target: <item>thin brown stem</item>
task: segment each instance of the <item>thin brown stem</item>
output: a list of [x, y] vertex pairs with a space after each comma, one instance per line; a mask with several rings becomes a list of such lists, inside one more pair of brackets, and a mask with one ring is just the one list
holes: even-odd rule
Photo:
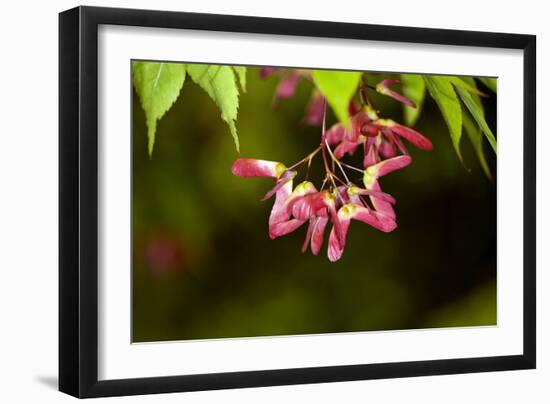
[[367, 209], [368, 210], [369, 210], [370, 212], [371, 208], [367, 202], [364, 198], [363, 196], [359, 196], [360, 199], [364, 205]]
[[310, 172], [311, 165], [313, 156], [311, 156], [308, 160], [307, 169], [305, 179], [308, 180]]
[[349, 182], [346, 182], [339, 178], [338, 176], [334, 175], [332, 176], [337, 180], [343, 185], [349, 185]]
[[322, 183], [320, 190], [321, 191], [323, 190], [328, 180], [328, 175], [325, 175], [325, 177]]
[[295, 168], [308, 161], [308, 164], [311, 164], [311, 161], [314, 156], [321, 150], [321, 146], [319, 146], [309, 154], [299, 161], [288, 168], [290, 170]]
[[377, 89], [365, 83], [364, 83], [360, 85], [359, 93], [361, 101], [364, 105], [369, 105], [367, 106], [372, 107], [372, 103], [368, 95], [367, 94], [367, 89]]
[[362, 173], [365, 171], [354, 166], [347, 164], [343, 162], [339, 162], [345, 167], [351, 169], [358, 172]]
[[326, 153], [326, 100], [324, 100], [323, 113], [321, 140], [320, 146], [321, 148], [324, 166], [328, 178], [332, 183], [333, 186], [336, 190], [337, 187], [334, 179], [335, 175], [334, 174], [329, 167], [327, 158]]
[[333, 163], [337, 163], [336, 164], [339, 168], [347, 182], [350, 183], [349, 179], [343, 168], [341, 163], [334, 155], [328, 143], [325, 139], [326, 145], [326, 147], [332, 159]]

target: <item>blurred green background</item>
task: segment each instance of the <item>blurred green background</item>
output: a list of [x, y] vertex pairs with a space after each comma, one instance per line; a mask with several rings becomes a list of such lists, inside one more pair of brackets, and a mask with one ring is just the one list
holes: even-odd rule
[[[434, 142], [434, 151], [425, 152], [409, 147], [414, 160], [411, 166], [383, 178], [381, 187], [397, 199], [396, 209], [399, 227], [388, 235], [359, 222], [352, 222], [343, 259], [331, 264], [326, 257], [326, 241], [318, 257], [300, 251], [307, 225], [287, 236], [274, 240], [269, 240], [267, 221], [274, 200], [263, 202], [259, 200], [274, 183], [269, 179], [245, 179], [232, 176], [230, 167], [237, 155], [227, 125], [221, 120], [218, 109], [205, 92], [188, 78], [176, 103], [159, 122], [153, 158], [148, 159], [145, 117], [135, 90], [133, 97], [133, 342], [442, 327], [496, 325], [496, 184], [484, 175], [467, 139], [462, 142], [466, 168], [461, 165], [454, 151], [444, 122], [434, 102], [428, 96], [416, 128]], [[260, 80], [257, 68], [249, 68], [247, 74], [247, 92], [241, 95], [237, 126], [241, 143], [241, 156], [281, 161], [288, 166], [299, 160], [319, 144], [320, 129], [306, 126], [301, 122], [313, 84], [302, 81], [294, 98], [281, 101], [275, 110], [272, 104], [277, 77]], [[402, 107], [396, 101], [374, 94], [374, 103], [384, 116], [402, 122]], [[490, 96], [484, 99], [489, 124], [495, 130], [496, 95], [486, 90]], [[487, 149], [490, 166], [495, 174], [495, 156]], [[312, 173], [322, 173], [320, 160], [312, 164]]]

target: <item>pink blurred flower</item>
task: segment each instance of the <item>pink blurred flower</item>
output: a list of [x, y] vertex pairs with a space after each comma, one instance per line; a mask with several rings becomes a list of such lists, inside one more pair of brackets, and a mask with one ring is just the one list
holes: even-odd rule
[[314, 90], [311, 95], [310, 99], [306, 108], [306, 113], [304, 119], [305, 123], [310, 126], [319, 126], [322, 124], [324, 113], [324, 108], [326, 100], [322, 94], [318, 91]]
[[153, 235], [146, 241], [145, 254], [146, 261], [151, 271], [156, 274], [166, 274], [176, 272], [181, 270], [184, 263], [184, 252], [182, 242], [174, 236], [162, 233]]

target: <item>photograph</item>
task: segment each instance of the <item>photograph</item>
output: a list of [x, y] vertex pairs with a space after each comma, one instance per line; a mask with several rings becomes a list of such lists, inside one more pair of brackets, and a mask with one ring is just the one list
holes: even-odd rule
[[182, 61], [132, 60], [128, 78], [132, 87], [131, 126], [132, 163], [131, 174], [131, 334], [133, 343], [414, 330], [457, 327], [497, 327], [497, 77], [450, 76], [444, 72], [411, 73], [405, 72], [345, 71], [303, 67], [208, 64]]

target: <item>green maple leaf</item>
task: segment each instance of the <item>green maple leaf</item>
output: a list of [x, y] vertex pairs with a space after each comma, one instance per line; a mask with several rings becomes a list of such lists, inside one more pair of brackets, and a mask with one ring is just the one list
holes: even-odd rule
[[237, 117], [239, 102], [239, 93], [233, 68], [229, 66], [213, 65], [187, 64], [187, 71], [192, 80], [205, 90], [221, 111], [221, 117], [228, 125], [234, 140], [237, 151], [239, 151], [239, 141], [235, 124]]
[[132, 62], [132, 74], [134, 87], [140, 99], [142, 107], [145, 113], [148, 132], [148, 152], [150, 157], [152, 154], [155, 138], [157, 123], [162, 117], [171, 107], [178, 97], [185, 80], [186, 73], [186, 69], [185, 65], [173, 63], [141, 62]]

